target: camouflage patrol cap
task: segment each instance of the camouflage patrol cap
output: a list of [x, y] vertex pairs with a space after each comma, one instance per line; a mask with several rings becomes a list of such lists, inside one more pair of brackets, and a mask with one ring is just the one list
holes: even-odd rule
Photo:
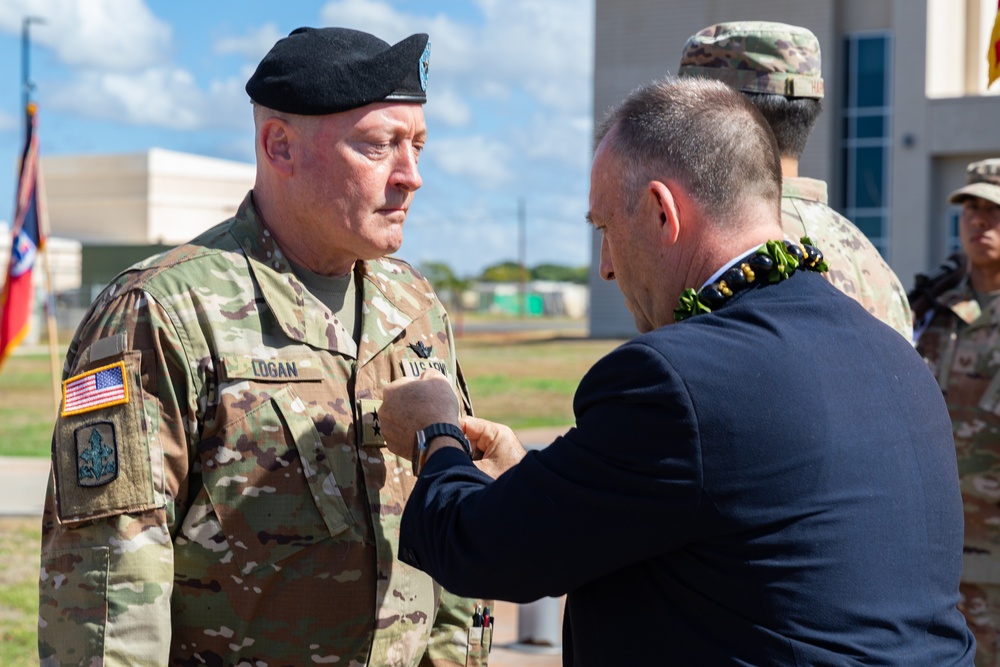
[[791, 97], [822, 98], [825, 92], [821, 71], [820, 45], [815, 35], [805, 28], [776, 22], [748, 21], [721, 23], [707, 27], [688, 39], [684, 49], [678, 72], [678, 76], [695, 76], [720, 80], [742, 92], [775, 94]]
[[959, 203], [972, 196], [979, 197], [1000, 204], [1000, 158], [993, 158], [980, 161], [969, 164], [967, 168], [967, 185], [951, 193], [949, 197], [949, 203]]

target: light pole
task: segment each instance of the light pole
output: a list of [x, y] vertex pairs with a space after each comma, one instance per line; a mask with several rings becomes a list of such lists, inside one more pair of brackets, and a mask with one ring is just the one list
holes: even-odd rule
[[521, 318], [526, 318], [528, 313], [527, 294], [527, 286], [526, 282], [527, 278], [526, 255], [527, 251], [526, 234], [526, 204], [525, 199], [522, 195], [519, 199], [518, 205], [519, 255], [520, 302]]

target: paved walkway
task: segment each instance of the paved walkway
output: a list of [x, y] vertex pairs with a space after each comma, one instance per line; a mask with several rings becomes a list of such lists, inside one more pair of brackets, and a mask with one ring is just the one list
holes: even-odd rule
[[0, 515], [9, 516], [41, 516], [49, 471], [49, 459], [32, 458], [0, 457]]

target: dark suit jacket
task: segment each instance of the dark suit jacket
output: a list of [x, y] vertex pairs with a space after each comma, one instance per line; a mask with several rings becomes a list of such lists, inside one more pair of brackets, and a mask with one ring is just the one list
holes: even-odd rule
[[908, 342], [815, 274], [799, 272], [785, 282], [741, 291], [722, 308], [635, 338], [599, 361], [582, 380], [575, 399], [576, 427], [492, 483], [457, 450], [446, 449], [430, 457], [403, 515], [400, 554], [456, 594], [521, 602], [568, 593], [564, 626], [564, 662], [568, 665], [763, 665], [971, 665], [975, 643], [956, 607], [961, 562], [963, 519], [949, 415], [934, 379]]

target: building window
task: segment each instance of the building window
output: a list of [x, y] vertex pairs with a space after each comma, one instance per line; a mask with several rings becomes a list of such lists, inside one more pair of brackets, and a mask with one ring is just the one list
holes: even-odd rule
[[845, 91], [841, 148], [842, 154], [843, 211], [871, 241], [886, 258], [889, 250], [889, 175], [891, 140], [890, 133], [891, 103], [890, 97], [891, 43], [890, 33], [861, 33], [846, 35], [844, 43], [844, 55]]

